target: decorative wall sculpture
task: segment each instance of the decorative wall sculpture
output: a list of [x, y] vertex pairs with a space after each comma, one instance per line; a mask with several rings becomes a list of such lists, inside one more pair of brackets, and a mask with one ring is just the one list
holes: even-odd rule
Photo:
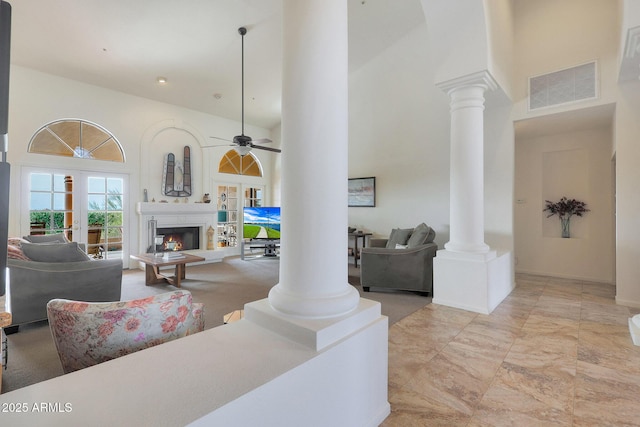
[[191, 169], [190, 146], [184, 146], [183, 162], [177, 159], [173, 153], [167, 153], [164, 163], [162, 186], [162, 194], [167, 196], [182, 197], [191, 196], [192, 190], [191, 178], [192, 176]]

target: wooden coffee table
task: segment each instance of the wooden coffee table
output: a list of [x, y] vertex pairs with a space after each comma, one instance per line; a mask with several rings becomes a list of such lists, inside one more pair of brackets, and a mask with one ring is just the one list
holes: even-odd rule
[[[145, 283], [147, 286], [166, 282], [177, 287], [181, 287], [181, 280], [185, 279], [186, 271], [186, 264], [196, 262], [204, 261], [205, 258], [185, 253], [181, 253], [182, 257], [173, 259], [168, 259], [161, 256], [154, 256], [154, 254], [147, 254], [131, 255], [132, 259], [145, 263]], [[175, 265], [175, 271], [174, 276], [168, 276], [160, 273], [160, 267]]]

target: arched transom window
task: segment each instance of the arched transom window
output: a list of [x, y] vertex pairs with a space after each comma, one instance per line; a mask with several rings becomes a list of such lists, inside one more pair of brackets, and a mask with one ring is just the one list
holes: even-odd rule
[[28, 146], [28, 152], [33, 153], [111, 161], [124, 163], [125, 159], [123, 150], [121, 145], [113, 135], [105, 129], [94, 123], [79, 119], [63, 119], [46, 124], [35, 133]]
[[262, 168], [257, 158], [251, 153], [241, 156], [233, 149], [227, 152], [222, 158], [219, 164], [219, 172], [231, 174], [251, 176], [262, 177]]

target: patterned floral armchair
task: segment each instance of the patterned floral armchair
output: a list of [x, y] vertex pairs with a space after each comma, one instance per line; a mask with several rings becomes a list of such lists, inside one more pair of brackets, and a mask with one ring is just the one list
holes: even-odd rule
[[203, 304], [193, 303], [190, 292], [181, 290], [145, 298], [127, 301], [98, 303], [76, 301], [63, 299], [52, 299], [47, 305], [49, 324], [64, 372], [68, 373], [94, 365], [150, 347], [204, 330], [204, 319]]

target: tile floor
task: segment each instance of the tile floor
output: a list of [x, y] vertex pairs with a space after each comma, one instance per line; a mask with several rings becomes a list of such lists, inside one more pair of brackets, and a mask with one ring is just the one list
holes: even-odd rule
[[389, 398], [391, 413], [382, 427], [443, 426], [640, 426], [640, 347], [633, 346], [628, 327], [628, 318], [640, 311], [615, 304], [615, 286], [528, 275], [517, 275], [515, 290], [488, 316], [431, 304], [396, 323], [389, 329]]

